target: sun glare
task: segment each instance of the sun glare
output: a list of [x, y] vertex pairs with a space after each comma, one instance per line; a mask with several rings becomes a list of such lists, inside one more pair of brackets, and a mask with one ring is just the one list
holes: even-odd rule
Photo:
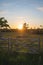
[[20, 31], [23, 27], [23, 25], [21, 23], [19, 26], [18, 24], [18, 29], [20, 29]]

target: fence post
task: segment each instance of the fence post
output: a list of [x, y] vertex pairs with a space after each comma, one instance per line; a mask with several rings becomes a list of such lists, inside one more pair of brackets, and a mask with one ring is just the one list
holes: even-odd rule
[[8, 40], [8, 52], [11, 51], [12, 51], [12, 41], [11, 43], [12, 39], [12, 38], [9, 37]]
[[10, 50], [9, 45], [9, 37], [8, 40], [8, 54], [9, 52], [9, 48]]
[[40, 38], [38, 39], [39, 45], [39, 53], [40, 51]]
[[10, 51], [11, 45], [11, 38], [9, 36], [8, 41], [8, 53]]

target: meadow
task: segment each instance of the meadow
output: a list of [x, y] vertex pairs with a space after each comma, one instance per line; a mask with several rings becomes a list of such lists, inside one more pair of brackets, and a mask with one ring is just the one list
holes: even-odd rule
[[[43, 51], [43, 35], [37, 35], [37, 34], [30, 34], [29, 33], [27, 34], [27, 33], [22, 33], [22, 32], [2, 32], [1, 34], [2, 34], [2, 39], [4, 38], [8, 38], [8, 40], [2, 40], [0, 39], [0, 65], [36, 65], [37, 64], [37, 65], [43, 65], [43, 52], [42, 51]], [[38, 44], [38, 42], [35, 41], [33, 42], [31, 41], [31, 39], [33, 40], [34, 39], [36, 38], [36, 39], [40, 39], [40, 53], [28, 53], [28, 52], [31, 52], [29, 51], [28, 44], [32, 42], [32, 44], [35, 42], [35, 44]], [[38, 45], [37, 46], [33, 46], [36, 47], [36, 50], [38, 48]], [[12, 43], [12, 44], [9, 44], [9, 43]], [[27, 47], [26, 47], [26, 44], [27, 44]], [[23, 37], [23, 39], [21, 37]], [[8, 47], [8, 45], [10, 46]], [[32, 38], [30, 39], [30, 38]], [[9, 40], [9, 39], [11, 39]], [[14, 45], [12, 46], [12, 45]], [[19, 39], [18, 38], [19, 38]], [[28, 39], [29, 38], [29, 39]], [[3, 47], [4, 46], [4, 47]], [[8, 47], [8, 48], [7, 48]]]
[[42, 47], [43, 39], [43, 33], [42, 35], [40, 34], [32, 34], [28, 33], [16, 32], [1, 32], [2, 37], [9, 38], [19, 38], [20, 36], [26, 38], [40, 38], [40, 43]]

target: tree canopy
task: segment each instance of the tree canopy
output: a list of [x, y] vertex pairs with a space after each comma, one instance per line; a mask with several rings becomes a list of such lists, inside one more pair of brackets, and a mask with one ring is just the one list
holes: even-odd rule
[[8, 22], [4, 17], [1, 17], [0, 20], [0, 27], [2, 28], [6, 27], [5, 28], [9, 27]]
[[23, 26], [24, 31], [25, 30], [29, 28], [27, 23], [24, 23]]

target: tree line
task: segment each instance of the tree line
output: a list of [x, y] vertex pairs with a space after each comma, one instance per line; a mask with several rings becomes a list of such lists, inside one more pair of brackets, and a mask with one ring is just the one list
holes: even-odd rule
[[[10, 25], [9, 25], [7, 20], [3, 17], [1, 17], [0, 20], [0, 30], [1, 28], [3, 32], [5, 28], [6, 31], [13, 31], [13, 30], [16, 31], [18, 30], [12, 29], [10, 27]], [[30, 33], [28, 32], [35, 34], [33, 33], [38, 34], [43, 34], [43, 29], [42, 28], [40, 29], [41, 28], [37, 29], [29, 29], [29, 24], [25, 23], [23, 25], [23, 30], [22, 28], [23, 32], [27, 32]], [[39, 26], [42, 27], [42, 26], [43, 25]], [[9, 30], [8, 29], [9, 27]]]

